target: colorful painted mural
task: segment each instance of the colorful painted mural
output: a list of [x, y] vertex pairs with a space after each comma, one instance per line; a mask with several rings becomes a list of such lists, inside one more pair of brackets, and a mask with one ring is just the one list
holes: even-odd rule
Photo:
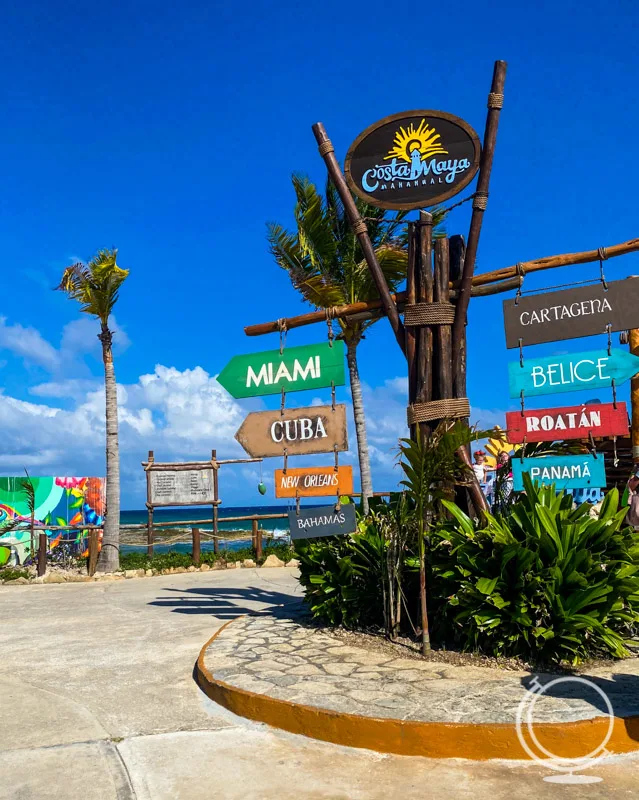
[[[35, 521], [38, 533], [46, 531], [49, 538], [49, 549], [64, 548], [80, 555], [86, 552], [88, 531], [80, 529], [76, 531], [48, 531], [46, 525], [63, 525], [102, 524], [105, 511], [105, 479], [97, 477], [30, 477], [35, 492]], [[26, 477], [0, 477], [0, 526], [13, 520], [20, 521], [20, 526], [0, 535], [0, 566], [7, 563], [25, 564], [31, 557], [30, 513], [27, 495], [24, 488]]]

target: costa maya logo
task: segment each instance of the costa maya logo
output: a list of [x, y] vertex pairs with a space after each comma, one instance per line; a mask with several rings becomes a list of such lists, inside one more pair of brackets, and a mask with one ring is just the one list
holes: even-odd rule
[[472, 180], [478, 169], [481, 149], [478, 136], [470, 126], [459, 118], [442, 111], [409, 111], [387, 117], [368, 128], [357, 138], [347, 153], [344, 168], [345, 175], [352, 190], [368, 202], [388, 209], [407, 209], [431, 206], [458, 193]]
[[384, 158], [390, 164], [378, 164], [366, 171], [362, 178], [362, 185], [365, 191], [370, 192], [380, 188], [384, 190], [396, 188], [395, 183], [399, 184], [398, 188], [403, 188], [404, 181], [418, 186], [420, 180], [422, 185], [447, 183], [452, 184], [456, 175], [468, 170], [471, 166], [471, 161], [467, 158], [455, 159], [436, 159], [437, 155], [448, 155], [449, 151], [442, 146], [440, 134], [422, 118], [417, 128], [411, 123], [408, 128], [400, 127], [395, 134], [393, 146]]

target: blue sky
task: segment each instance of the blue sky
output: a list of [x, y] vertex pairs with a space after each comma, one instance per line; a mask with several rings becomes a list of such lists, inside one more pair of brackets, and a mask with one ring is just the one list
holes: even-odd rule
[[[376, 2], [307, 4], [252, 2], [240, 6], [215, 2], [87, 4], [26, 2], [6, 7], [1, 34], [5, 90], [0, 221], [4, 261], [0, 331], [0, 421], [3, 431], [0, 473], [17, 474], [25, 464], [33, 474], [100, 474], [103, 469], [99, 350], [94, 328], [65, 297], [51, 291], [65, 265], [104, 246], [118, 246], [120, 264], [132, 270], [117, 308], [117, 376], [123, 387], [123, 507], [142, 504], [140, 463], [149, 447], [170, 459], [201, 457], [216, 445], [221, 455], [238, 453], [231, 436], [248, 408], [271, 406], [271, 401], [235, 404], [212, 379], [233, 354], [276, 347], [276, 336], [247, 339], [242, 326], [300, 312], [305, 308], [266, 250], [265, 221], [291, 222], [291, 171], [304, 171], [320, 183], [326, 176], [309, 126], [323, 120], [340, 158], [358, 133], [379, 117], [410, 108], [435, 108], [458, 114], [482, 134], [493, 60], [509, 61], [505, 100], [477, 271], [491, 270], [531, 258], [612, 244], [636, 237], [639, 160], [636, 156], [639, 12], [632, 2], [459, 3], [412, 9]], [[379, 322], [359, 349], [370, 419], [376, 489], [394, 482], [392, 444], [403, 431], [405, 364], [384, 320]], [[506, 363], [500, 297], [473, 300], [470, 311], [469, 392], [476, 419], [494, 424], [509, 406]], [[526, 279], [526, 289], [595, 277], [595, 265], [551, 271]], [[237, 470], [228, 481], [228, 502], [252, 501], [255, 472]], [[630, 255], [606, 264], [609, 279], [639, 274], [639, 255]], [[291, 332], [289, 344], [303, 344], [326, 336], [322, 326]], [[468, 233], [468, 204], [448, 219], [448, 233]], [[603, 337], [561, 344], [562, 352], [606, 345]], [[557, 344], [529, 349], [541, 355], [558, 351]], [[302, 392], [294, 399], [304, 405], [318, 398]], [[583, 399], [575, 393], [546, 405]]]

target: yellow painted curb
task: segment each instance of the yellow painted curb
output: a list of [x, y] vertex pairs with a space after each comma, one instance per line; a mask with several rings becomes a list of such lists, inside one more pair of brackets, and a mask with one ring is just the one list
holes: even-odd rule
[[[198, 683], [207, 696], [237, 715], [297, 734], [341, 745], [370, 749], [380, 752], [434, 758], [462, 758], [480, 761], [494, 759], [529, 760], [529, 756], [520, 744], [514, 724], [425, 722], [360, 716], [289, 702], [235, 687], [213, 677], [204, 662], [206, 652], [211, 644], [234, 619], [221, 627], [201, 649], [197, 662], [196, 671]], [[599, 748], [609, 730], [609, 717], [595, 717], [588, 720], [560, 723], [536, 723], [534, 732], [541, 744], [557, 757], [576, 758]], [[639, 750], [639, 715], [626, 718], [615, 718], [612, 734], [606, 746], [608, 753], [622, 754]]]

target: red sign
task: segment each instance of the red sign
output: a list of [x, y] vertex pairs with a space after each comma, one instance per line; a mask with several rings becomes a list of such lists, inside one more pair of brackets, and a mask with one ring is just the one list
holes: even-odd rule
[[591, 432], [593, 437], [620, 436], [627, 435], [629, 430], [628, 416], [625, 403], [618, 401], [616, 409], [614, 404], [597, 404], [558, 408], [530, 410], [507, 412], [506, 419], [508, 440], [514, 444], [523, 443], [524, 439], [529, 442], [547, 442], [568, 439], [588, 438]]

